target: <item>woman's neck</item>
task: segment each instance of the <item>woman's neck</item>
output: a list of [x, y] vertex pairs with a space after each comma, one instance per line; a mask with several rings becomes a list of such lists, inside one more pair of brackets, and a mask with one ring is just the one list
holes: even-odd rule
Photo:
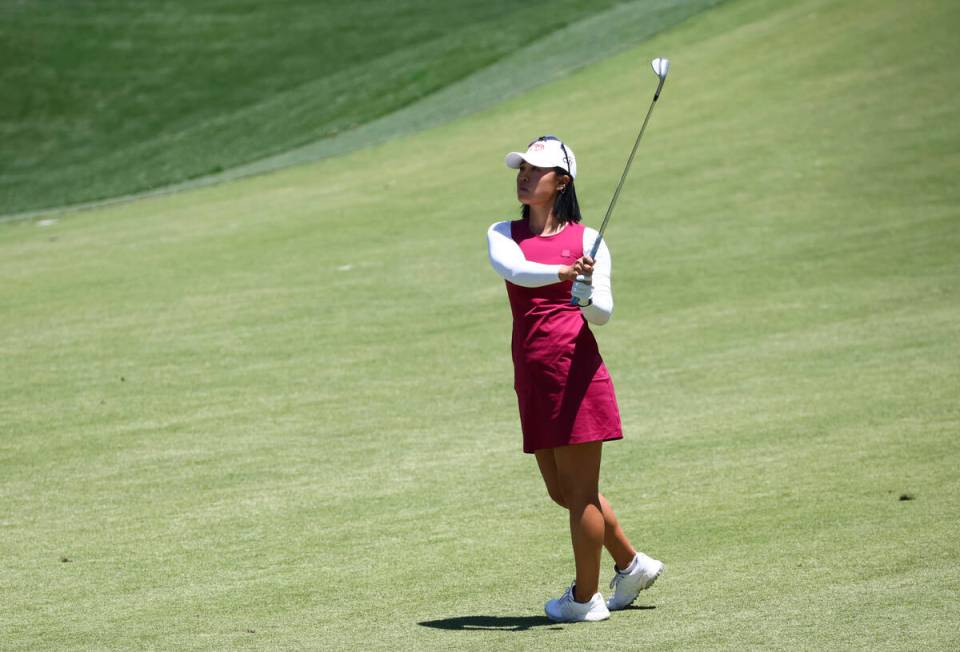
[[551, 235], [557, 233], [563, 228], [563, 224], [555, 215], [551, 206], [545, 205], [529, 205], [528, 229], [535, 235]]

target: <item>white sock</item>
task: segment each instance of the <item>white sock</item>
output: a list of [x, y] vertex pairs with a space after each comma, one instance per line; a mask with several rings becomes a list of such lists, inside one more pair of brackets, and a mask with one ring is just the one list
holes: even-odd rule
[[638, 555], [635, 555], [633, 559], [629, 565], [625, 568], [618, 571], [621, 573], [628, 574], [632, 572], [636, 567], [638, 563]]

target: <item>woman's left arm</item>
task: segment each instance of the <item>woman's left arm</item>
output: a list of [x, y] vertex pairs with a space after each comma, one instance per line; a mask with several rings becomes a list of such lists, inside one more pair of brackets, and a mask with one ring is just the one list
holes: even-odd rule
[[[600, 325], [607, 323], [612, 315], [614, 305], [612, 296], [611, 277], [612, 268], [611, 257], [605, 241], [601, 240], [594, 263], [592, 275], [592, 304], [580, 308], [582, 314], [591, 324]], [[598, 234], [596, 230], [588, 227], [584, 229], [583, 240], [583, 252], [589, 252], [592, 248]]]

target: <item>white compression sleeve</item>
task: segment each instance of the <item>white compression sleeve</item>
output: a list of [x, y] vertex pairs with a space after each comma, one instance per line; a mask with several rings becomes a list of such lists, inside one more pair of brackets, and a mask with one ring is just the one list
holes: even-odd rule
[[561, 265], [547, 265], [526, 260], [520, 246], [512, 239], [510, 222], [505, 221], [493, 224], [488, 230], [487, 234], [489, 259], [495, 271], [504, 279], [516, 285], [527, 287], [540, 287], [560, 282], [558, 276]]
[[[581, 312], [590, 324], [602, 325], [609, 321], [613, 311], [613, 302], [611, 282], [612, 265], [610, 253], [604, 240], [601, 241], [595, 261], [592, 277], [592, 302], [589, 306], [581, 307]], [[587, 256], [591, 251], [598, 234], [596, 230], [588, 227], [584, 229], [583, 240], [583, 250]]]

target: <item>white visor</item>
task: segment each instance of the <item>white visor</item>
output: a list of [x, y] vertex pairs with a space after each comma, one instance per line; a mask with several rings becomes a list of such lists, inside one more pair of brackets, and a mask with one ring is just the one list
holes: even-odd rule
[[555, 137], [551, 136], [545, 136], [532, 142], [525, 153], [511, 152], [505, 158], [506, 167], [515, 169], [519, 168], [522, 161], [526, 161], [527, 163], [536, 167], [547, 168], [559, 167], [567, 171], [572, 178], [576, 178], [576, 159], [571, 148]]

